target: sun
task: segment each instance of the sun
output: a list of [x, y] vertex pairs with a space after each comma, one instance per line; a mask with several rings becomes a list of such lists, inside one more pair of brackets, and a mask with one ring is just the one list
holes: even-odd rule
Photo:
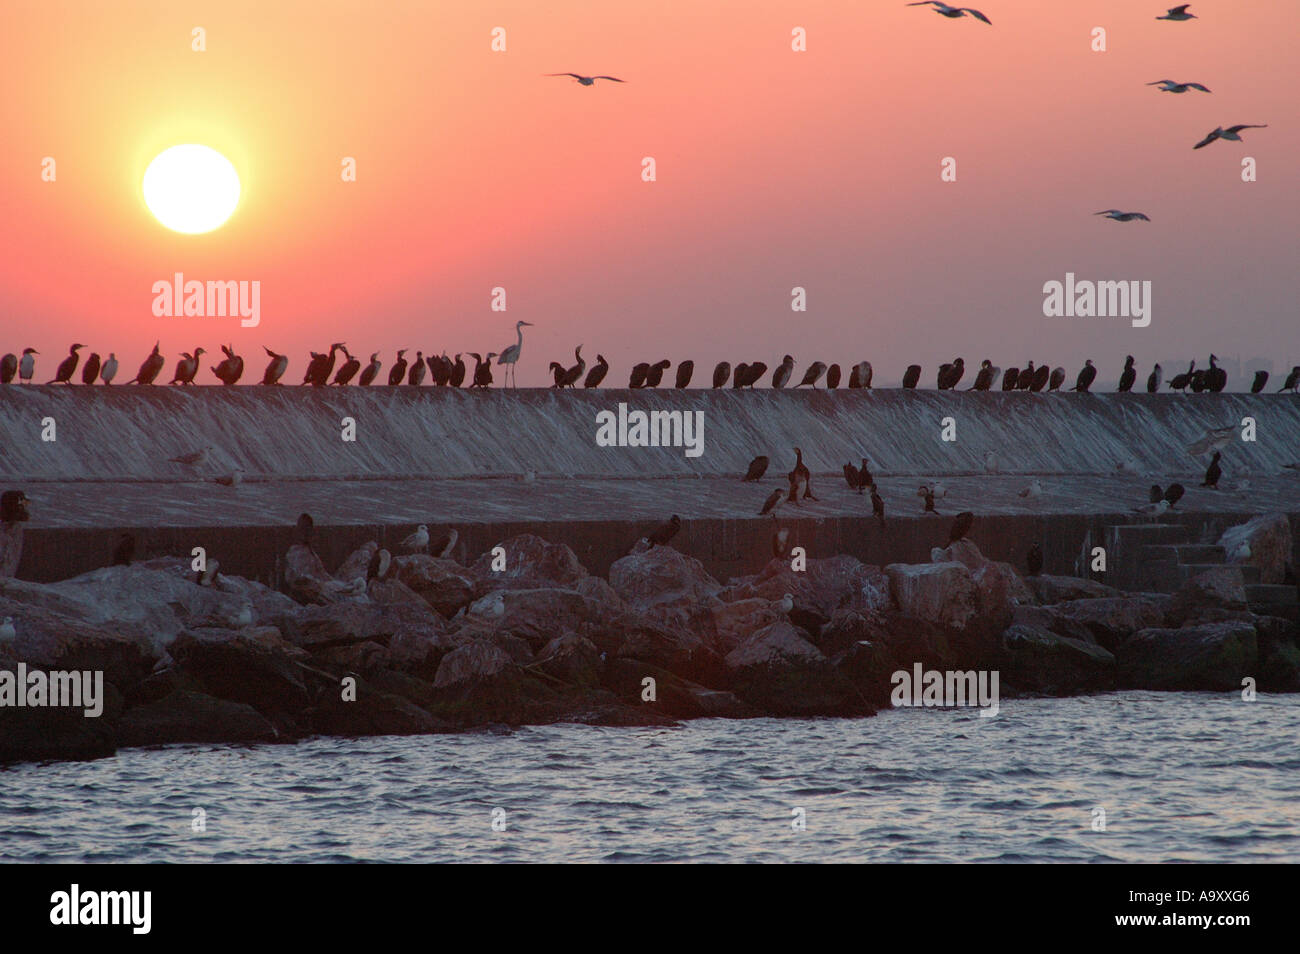
[[197, 234], [211, 231], [226, 223], [238, 204], [241, 190], [239, 177], [232, 163], [220, 153], [206, 146], [197, 144], [183, 144], [168, 148], [153, 159], [143, 176], [142, 189], [146, 205], [161, 224], [175, 231], [188, 234]]

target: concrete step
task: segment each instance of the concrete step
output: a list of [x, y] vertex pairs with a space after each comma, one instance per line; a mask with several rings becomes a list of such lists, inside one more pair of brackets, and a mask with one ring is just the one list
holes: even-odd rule
[[1187, 543], [1190, 532], [1189, 528], [1180, 524], [1136, 523], [1106, 526], [1105, 531], [1108, 541], [1116, 541], [1120, 546], [1136, 548], [1145, 545]]
[[1223, 547], [1215, 545], [1176, 543], [1165, 543], [1161, 544], [1146, 544], [1140, 547], [1140, 557], [1143, 562], [1198, 564], [1214, 564], [1226, 562], [1226, 554]]
[[1248, 601], [1253, 604], [1272, 605], [1286, 605], [1300, 603], [1300, 588], [1287, 584], [1264, 584], [1256, 582], [1246, 584], [1245, 589]]
[[1237, 572], [1244, 584], [1251, 584], [1258, 583], [1260, 578], [1259, 568], [1249, 564], [1231, 564], [1218, 562], [1216, 563], [1203, 563], [1189, 564], [1183, 563], [1178, 565], [1178, 572], [1182, 579], [1186, 580], [1209, 570], [1220, 569], [1226, 569]]

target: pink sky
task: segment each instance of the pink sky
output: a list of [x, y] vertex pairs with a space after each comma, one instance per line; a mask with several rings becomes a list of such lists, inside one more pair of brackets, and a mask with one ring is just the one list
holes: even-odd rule
[[[7, 9], [0, 203], [0, 351], [39, 348], [43, 381], [74, 338], [134, 369], [158, 338], [171, 363], [180, 350], [232, 341], [260, 377], [262, 344], [293, 356], [287, 380], [300, 381], [306, 352], [343, 339], [357, 352], [502, 350], [519, 319], [529, 320], [520, 383], [548, 383], [547, 362], [603, 352], [615, 366], [607, 383], [623, 385], [632, 362], [692, 358], [706, 371], [717, 360], [873, 361], [878, 381], [896, 380], [908, 362], [934, 366], [958, 354], [1008, 365], [1047, 360], [1073, 370], [1091, 356], [1112, 381], [1126, 352], [1150, 361], [1216, 354], [1297, 363], [1297, 159], [1294, 0], [1193, 3], [1190, 23], [1156, 22], [1163, 3], [986, 0], [991, 26], [894, 2], [546, 3], [500, 2], [447, 11], [429, 4], [120, 2], [109, 5], [11, 0]], [[157, 224], [141, 201], [138, 181], [151, 157], [175, 142], [202, 142], [227, 154], [244, 180], [241, 207], [223, 228], [204, 236], [177, 235]], [[1044, 319], [1042, 285], [1071, 271], [1081, 278], [1151, 280], [1154, 321], [1142, 330], [1121, 319]], [[235, 318], [154, 318], [151, 285], [179, 270], [194, 278], [262, 282], [262, 325], [244, 330]], [[1269, 123], [1238, 142], [1190, 148], [1215, 125]], [[613, 73], [629, 82], [585, 88], [543, 72]], [[1164, 78], [1205, 83], [1214, 93], [1165, 94], [1143, 84]], [[1090, 215], [1108, 207], [1145, 211], [1153, 221], [1121, 224]], [[357, 157], [358, 182], [339, 180], [341, 157]], [[808, 313], [790, 312], [794, 285], [808, 289]], [[940, 182], [940, 159], [956, 157], [958, 181]], [[510, 310], [490, 311], [490, 290], [505, 286]], [[657, 159], [658, 182], [640, 181], [641, 157]], [[41, 157], [57, 158], [57, 182], [40, 180]], [[1258, 160], [1258, 182], [1241, 182], [1242, 157]], [[1091, 28], [1106, 28], [1108, 52], [1091, 52]], [[190, 50], [191, 27], [207, 29], [207, 52]], [[790, 50], [792, 27], [806, 28], [808, 52]], [[489, 49], [494, 26], [507, 29], [507, 53]]]

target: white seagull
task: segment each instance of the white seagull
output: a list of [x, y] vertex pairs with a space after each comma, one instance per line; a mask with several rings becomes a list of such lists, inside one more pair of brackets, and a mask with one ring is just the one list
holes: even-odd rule
[[964, 16], [968, 13], [975, 18], [987, 24], [992, 25], [990, 20], [981, 12], [972, 8], [950, 6], [937, 0], [916, 0], [918, 1], [906, 4], [910, 6], [919, 5], [933, 5], [936, 12], [948, 18], [959, 18]]
[[1217, 139], [1228, 141], [1241, 141], [1240, 131], [1247, 128], [1267, 128], [1267, 124], [1239, 124], [1226, 128], [1218, 127], [1199, 142], [1192, 148], [1199, 149], [1211, 143]]
[[1182, 83], [1178, 83], [1171, 80], [1165, 79], [1158, 81], [1151, 82], [1144, 85], [1159, 85], [1162, 91], [1180, 94], [1185, 92], [1190, 89], [1193, 89], [1208, 93], [1212, 92], [1208, 88], [1199, 83], [1192, 82]]
[[1019, 492], [1019, 496], [1023, 497], [1036, 498], [1041, 497], [1043, 491], [1041, 483], [1036, 477], [1030, 484]]
[[601, 79], [622, 83], [626, 81], [615, 77], [606, 75], [586, 76], [571, 72], [564, 73], [544, 74], [548, 76], [571, 76], [580, 84], [586, 86], [593, 86], [596, 80]]
[[1140, 212], [1126, 212], [1115, 209], [1109, 209], [1094, 213], [1094, 215], [1103, 215], [1113, 220], [1121, 222], [1129, 222], [1135, 220], [1150, 221], [1149, 217], [1145, 214]]
[[1184, 4], [1171, 8], [1169, 8], [1166, 15], [1156, 17], [1157, 20], [1184, 21], [1198, 17], [1186, 12], [1187, 8], [1191, 4]]
[[16, 639], [16, 630], [13, 619], [14, 618], [6, 616], [0, 623], [0, 642], [7, 642]]
[[405, 549], [412, 552], [426, 552], [430, 539], [427, 526], [422, 524], [417, 527], [416, 531], [409, 535], [402, 541], [401, 546]]

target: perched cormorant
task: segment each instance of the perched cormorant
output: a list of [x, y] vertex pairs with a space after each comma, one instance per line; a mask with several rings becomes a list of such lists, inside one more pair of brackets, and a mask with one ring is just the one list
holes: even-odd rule
[[866, 488], [873, 487], [875, 483], [874, 478], [869, 468], [867, 457], [861, 458], [861, 465], [858, 471], [858, 476], [860, 487]]
[[81, 344], [75, 344], [71, 346], [69, 355], [59, 365], [56, 372], [56, 377], [47, 383], [52, 384], [58, 383], [71, 384], [71, 379], [75, 371], [80, 359], [78, 351], [85, 346]]
[[1078, 392], [1088, 392], [1091, 385], [1096, 376], [1096, 369], [1090, 359], [1086, 359], [1084, 368], [1080, 370], [1076, 380], [1076, 385], [1072, 390]]
[[750, 463], [747, 471], [742, 480], [746, 482], [760, 480], [765, 473], [769, 465], [769, 458], [763, 454], [754, 458]]
[[360, 360], [350, 354], [344, 346], [343, 351], [346, 361], [339, 367], [334, 379], [333, 384], [339, 386], [346, 386], [357, 374], [361, 369]]
[[597, 354], [597, 364], [593, 366], [587, 374], [584, 384], [584, 388], [597, 388], [606, 375], [609, 369], [609, 365], [603, 355]]
[[586, 361], [581, 355], [581, 344], [575, 348], [575, 353], [576, 363], [565, 371], [562, 376], [560, 386], [572, 388], [576, 386], [577, 381], [581, 379], [586, 369]]
[[694, 363], [691, 359], [678, 363], [675, 378], [675, 388], [680, 389], [684, 389], [688, 387], [694, 371]]
[[397, 353], [397, 359], [390, 371], [388, 381], [389, 386], [397, 386], [403, 383], [406, 377], [408, 363], [404, 356], [407, 349], [400, 349]]
[[1178, 483], [1172, 483], [1165, 491], [1163, 497], [1168, 503], [1172, 509], [1183, 496], [1185, 492], [1184, 486]]
[[932, 489], [925, 485], [921, 485], [918, 489], [917, 496], [922, 497], [924, 501], [924, 512], [927, 514], [933, 514], [938, 515], [938, 511], [934, 508], [934, 495]]
[[494, 382], [491, 370], [491, 361], [496, 353], [489, 352], [484, 358], [480, 359], [478, 353], [469, 353], [476, 361], [471, 387], [487, 388]]
[[1022, 370], [1018, 376], [1016, 386], [1016, 390], [1029, 390], [1032, 386], [1036, 373], [1033, 361], [1031, 359], [1027, 364], [1026, 368]]
[[873, 514], [878, 520], [882, 529], [885, 524], [885, 509], [883, 500], [880, 496], [876, 487], [873, 485], [871, 491], [871, 497]]
[[734, 373], [732, 377], [733, 381], [733, 389], [739, 389], [743, 387], [745, 383], [745, 378], [748, 372], [748, 364], [743, 362], [736, 365]]
[[954, 389], [964, 374], [964, 358], [958, 357], [950, 364], [943, 364], [936, 379], [939, 390]]
[[445, 387], [450, 379], [452, 368], [451, 361], [444, 352], [440, 355], [428, 355], [425, 360], [428, 367], [431, 380], [434, 385], [440, 387]]
[[816, 361], [806, 370], [802, 380], [795, 387], [801, 387], [805, 385], [816, 387], [817, 382], [826, 371], [827, 366], [824, 362]]
[[647, 376], [650, 370], [650, 364], [647, 362], [641, 362], [634, 365], [629, 377], [629, 388], [634, 389], [644, 388]]
[[819, 500], [811, 492], [811, 473], [808, 467], [804, 464], [800, 447], [795, 447], [796, 459], [796, 464], [789, 476], [793, 484], [799, 484], [803, 487], [802, 499]]
[[553, 361], [549, 363], [548, 368], [552, 374], [553, 378], [552, 389], [558, 389], [562, 387], [565, 377], [566, 369], [559, 362]]
[[310, 514], [304, 512], [299, 515], [296, 522], [296, 527], [298, 538], [298, 543], [307, 547], [310, 549], [313, 543], [314, 529], [314, 521]]
[[12, 353], [6, 353], [0, 360], [0, 384], [7, 384], [11, 383], [17, 373], [18, 365], [18, 357]]
[[964, 538], [971, 528], [973, 522], [974, 516], [972, 512], [960, 512], [956, 517], [951, 528], [948, 543], [950, 545]]
[[1042, 549], [1039, 543], [1035, 542], [1029, 549], [1026, 558], [1027, 569], [1029, 577], [1036, 576], [1041, 573], [1043, 566], [1043, 556]]
[[1266, 385], [1269, 377], [1269, 372], [1264, 370], [1259, 370], [1255, 372], [1255, 376], [1251, 386], [1250, 393], [1255, 394], [1261, 393]]
[[22, 383], [30, 383], [34, 373], [34, 356], [40, 353], [33, 348], [26, 348], [23, 352], [19, 365], [19, 378]]
[[1292, 391], [1293, 393], [1300, 389], [1300, 364], [1293, 367], [1285, 380], [1283, 387], [1279, 389], [1279, 394], [1283, 391]]
[[1156, 503], [1164, 499], [1164, 492], [1162, 488], [1159, 484], [1154, 484], [1150, 486], [1148, 495], [1150, 503]]
[[746, 372], [746, 385], [752, 388], [761, 378], [766, 371], [768, 366], [763, 362], [756, 362], [749, 365]]
[[382, 363], [379, 359], [379, 351], [371, 354], [370, 360], [366, 368], [362, 370], [359, 380], [359, 386], [369, 386], [377, 377], [382, 367]]
[[649, 367], [646, 377], [645, 386], [652, 388], [658, 387], [662, 380], [663, 375], [667, 368], [671, 366], [671, 361], [667, 359], [663, 359]]
[[417, 356], [411, 363], [408, 373], [408, 377], [407, 381], [408, 385], [417, 387], [422, 385], [427, 373], [427, 366], [424, 361], [422, 351], [417, 350]]
[[1127, 356], [1125, 365], [1118, 384], [1118, 390], [1121, 394], [1130, 392], [1136, 380], [1137, 373], [1134, 364], [1135, 360], [1133, 355]]
[[841, 369], [838, 363], [832, 363], [827, 370], [826, 379], [827, 389], [837, 389], [841, 380]]
[[1211, 354], [1209, 359], [1210, 367], [1206, 374], [1206, 387], [1213, 393], [1219, 393], [1223, 391], [1227, 383], [1227, 372], [1216, 364], [1217, 356]]
[[265, 351], [270, 359], [263, 376], [262, 382], [263, 386], [277, 385], [288, 367], [288, 356], [279, 354], [264, 346]]
[[1190, 362], [1187, 372], [1181, 373], [1174, 376], [1170, 382], [1170, 389], [1184, 392], [1191, 382], [1195, 367], [1195, 359]]
[[869, 361], [863, 360], [854, 365], [850, 372], [849, 387], [853, 389], [870, 389], [873, 376], [873, 368]]
[[175, 385], [192, 385], [199, 369], [201, 356], [206, 352], [199, 346], [194, 353], [182, 352], [183, 357], [178, 362], [174, 376], [170, 384]]
[[[226, 356], [217, 366], [211, 369], [215, 376], [226, 386], [234, 386], [242, 376], [244, 365], [243, 359], [234, 352], [232, 346], [222, 346], [221, 349]], [[333, 360], [331, 351], [330, 364], [332, 368]]]
[[460, 388], [465, 379], [467, 371], [466, 365], [460, 352], [455, 357], [452, 372], [449, 381], [449, 387]]
[[981, 366], [971, 390], [984, 391], [990, 390], [993, 380], [993, 366], [991, 360], [985, 359], [981, 362]]
[[850, 463], [843, 464], [843, 472], [846, 482], [851, 490], [861, 493], [863, 489], [859, 482], [859, 477], [857, 469]]
[[93, 385], [100, 372], [101, 366], [101, 360], [98, 353], [92, 352], [88, 358], [83, 368], [82, 377], [83, 384], [89, 385]]
[[908, 366], [903, 377], [902, 384], [903, 388], [908, 389], [913, 389], [917, 387], [922, 370], [920, 365], [913, 364]]
[[767, 497], [760, 512], [760, 516], [766, 515], [774, 510], [786, 496], [786, 491], [782, 488], [777, 488]]
[[135, 379], [130, 382], [145, 385], [152, 385], [165, 364], [165, 360], [159, 350], [160, 342], [156, 342], [155, 346], [149, 357], [144, 361]]
[[1003, 373], [1001, 389], [1005, 392], [1016, 390], [1019, 382], [1020, 369], [1016, 367], [1010, 367]]
[[1064, 368], [1059, 366], [1051, 370], [1048, 388], [1049, 391], [1058, 391], [1064, 382], [1065, 378], [1065, 372]]
[[659, 526], [646, 537], [651, 546], [665, 545], [680, 531], [681, 521], [679, 515], [673, 515], [669, 520]]
[[1157, 363], [1154, 366], [1152, 371], [1147, 380], [1147, 393], [1157, 393], [1162, 382], [1162, 370], [1161, 365]]
[[1194, 393], [1201, 393], [1206, 390], [1208, 386], [1207, 379], [1207, 371], [1204, 369], [1198, 369], [1192, 373], [1191, 379], [1188, 385]]
[[1216, 489], [1222, 473], [1220, 464], [1221, 452], [1215, 450], [1212, 460], [1205, 473], [1205, 477], [1201, 486]]
[[794, 364], [794, 358], [787, 353], [780, 364], [773, 373], [771, 385], [773, 389], [780, 389], [784, 387], [792, 375]]
[[1036, 369], [1029, 387], [1032, 392], [1037, 393], [1042, 392], [1049, 382], [1049, 378], [1051, 370], [1047, 364], [1043, 364]]
[[717, 389], [722, 387], [726, 384], [731, 372], [731, 367], [729, 362], [721, 361], [715, 367], [712, 379], [712, 388]]

